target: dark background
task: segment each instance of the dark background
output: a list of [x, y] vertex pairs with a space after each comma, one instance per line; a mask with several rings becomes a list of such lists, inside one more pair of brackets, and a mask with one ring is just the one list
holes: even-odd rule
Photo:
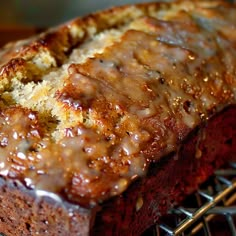
[[117, 5], [121, 5], [125, 4], [141, 2], [147, 2], [151, 0], [0, 0], [0, 25], [22, 25], [42, 27], [46, 27], [56, 25], [69, 20], [78, 16], [84, 15], [94, 11]]

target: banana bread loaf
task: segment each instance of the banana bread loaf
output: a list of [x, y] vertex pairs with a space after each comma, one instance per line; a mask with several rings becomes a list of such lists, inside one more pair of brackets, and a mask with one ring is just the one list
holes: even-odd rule
[[151, 3], [117, 7], [76, 19], [68, 23], [26, 40], [8, 44], [0, 52], [0, 226], [0, 233], [8, 235], [139, 235], [148, 227], [158, 221], [159, 217], [193, 191], [220, 166], [235, 157], [236, 149], [236, 68], [236, 6], [222, 1], [178, 1], [169, 3]]

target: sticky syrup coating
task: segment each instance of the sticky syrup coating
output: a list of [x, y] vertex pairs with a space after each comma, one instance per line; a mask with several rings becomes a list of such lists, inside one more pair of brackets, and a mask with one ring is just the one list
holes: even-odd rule
[[[136, 179], [144, 176], [150, 163], [158, 160], [169, 153], [177, 151], [179, 145], [190, 131], [227, 105], [235, 103], [236, 90], [235, 73], [236, 9], [224, 8], [224, 4], [208, 3], [207, 8], [204, 4], [185, 2], [181, 4], [159, 4], [134, 6], [119, 9], [123, 15], [118, 17], [115, 23], [107, 22], [106, 16], [112, 16], [113, 12], [109, 11], [97, 20], [95, 15], [74, 21], [56, 31], [51, 31], [38, 38], [6, 46], [0, 55], [4, 59], [0, 72], [1, 105], [0, 124], [0, 174], [12, 178], [20, 178], [28, 187], [56, 193], [74, 202], [87, 206], [99, 203], [126, 190], [130, 183]], [[90, 25], [85, 30], [83, 22]]]

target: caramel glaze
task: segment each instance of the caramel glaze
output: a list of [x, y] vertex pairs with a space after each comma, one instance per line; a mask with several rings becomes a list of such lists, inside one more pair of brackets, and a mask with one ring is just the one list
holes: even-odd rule
[[83, 115], [84, 121], [76, 126], [65, 129], [63, 138], [56, 142], [51, 139], [43, 128], [43, 124], [38, 117], [36, 112], [18, 106], [10, 108], [3, 108], [0, 117], [0, 155], [0, 173], [11, 178], [22, 178], [28, 187], [54, 192], [62, 195], [69, 200], [85, 206], [91, 206], [123, 192], [133, 180], [145, 175], [150, 162], [157, 161], [162, 157], [172, 152], [176, 152], [181, 142], [191, 130], [227, 105], [235, 103], [236, 25], [236, 14], [225, 12], [219, 6], [219, 9], [208, 9], [191, 13], [180, 12], [173, 21], [166, 21], [146, 16], [134, 21], [118, 42], [108, 47], [101, 53], [94, 56], [82, 64], [71, 64], [68, 69], [68, 76], [65, 81], [65, 86], [55, 94], [58, 103], [66, 111], [72, 111], [76, 114]]

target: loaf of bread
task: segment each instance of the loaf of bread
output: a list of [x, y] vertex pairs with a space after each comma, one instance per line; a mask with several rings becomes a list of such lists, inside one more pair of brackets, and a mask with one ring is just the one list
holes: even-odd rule
[[183, 1], [167, 3], [153, 3], [132, 5], [114, 8], [79, 18], [29, 39], [7, 44], [0, 52], [0, 196], [0, 233], [8, 236], [17, 235], [140, 235], [171, 207], [177, 204], [188, 194], [192, 192], [220, 166], [236, 157], [236, 7], [223, 1]]

